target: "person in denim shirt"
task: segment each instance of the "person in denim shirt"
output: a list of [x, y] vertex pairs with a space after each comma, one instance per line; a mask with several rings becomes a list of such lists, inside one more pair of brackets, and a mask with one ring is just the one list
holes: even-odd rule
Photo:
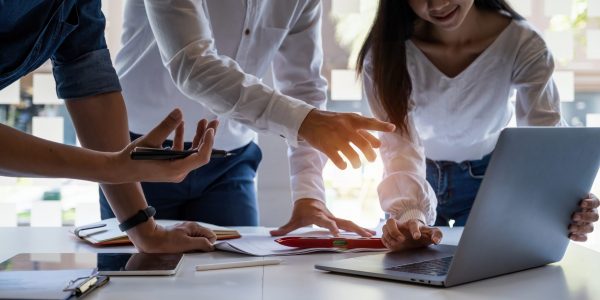
[[[183, 129], [182, 112], [177, 108], [148, 134], [131, 143], [128, 134], [127, 117], [120, 85], [111, 61], [104, 37], [105, 20], [101, 10], [101, 0], [31, 0], [27, 1], [0, 1], [0, 90], [34, 70], [51, 58], [59, 98], [64, 99], [82, 144], [86, 149], [63, 145], [36, 138], [4, 125], [0, 125], [0, 138], [5, 142], [0, 151], [0, 175], [11, 176], [34, 176], [67, 177], [99, 181], [119, 221], [122, 222], [148, 206], [137, 181], [181, 181], [188, 172], [207, 163], [210, 157], [216, 123], [203, 120], [198, 123], [194, 147], [198, 147], [198, 152], [185, 159], [174, 161], [133, 161], [128, 157], [134, 146], [157, 147], [175, 130], [175, 148], [182, 148]], [[195, 250], [211, 250], [216, 236], [209, 230], [191, 222], [185, 222], [170, 228], [164, 228], [155, 224], [153, 217], [128, 231], [129, 237], [141, 252], [179, 252]]]

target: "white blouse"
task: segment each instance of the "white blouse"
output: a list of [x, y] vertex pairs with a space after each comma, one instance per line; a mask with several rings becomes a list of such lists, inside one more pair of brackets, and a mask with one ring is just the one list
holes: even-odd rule
[[[378, 188], [379, 197], [383, 209], [397, 219], [404, 221], [415, 217], [431, 225], [435, 222], [437, 201], [435, 193], [426, 180], [425, 159], [453, 161], [477, 160], [492, 152], [502, 129], [508, 125], [515, 111], [518, 126], [558, 126], [565, 125], [561, 118], [559, 93], [552, 77], [554, 66], [553, 58], [542, 37], [525, 21], [512, 21], [497, 38], [479, 57], [457, 76], [451, 78], [443, 74], [411, 41], [407, 42], [407, 64], [413, 87], [411, 98], [412, 108], [409, 114], [409, 122], [413, 137], [411, 141], [397, 132], [382, 134], [381, 154], [385, 169], [384, 178]], [[368, 56], [363, 77], [367, 99], [375, 116], [385, 121], [388, 117], [373, 92], [372, 65]], [[516, 90], [516, 103], [514, 108], [509, 99]]]

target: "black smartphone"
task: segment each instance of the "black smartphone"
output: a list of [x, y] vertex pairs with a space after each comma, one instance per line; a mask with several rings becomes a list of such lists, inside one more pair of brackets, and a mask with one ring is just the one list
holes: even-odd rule
[[[135, 147], [130, 155], [133, 160], [166, 160], [179, 159], [184, 158], [192, 154], [197, 152], [197, 149], [193, 149], [180, 151], [173, 150], [169, 148], [155, 148], [139, 147]], [[213, 149], [211, 153], [211, 158], [224, 158], [235, 154], [224, 150], [217, 150]]]

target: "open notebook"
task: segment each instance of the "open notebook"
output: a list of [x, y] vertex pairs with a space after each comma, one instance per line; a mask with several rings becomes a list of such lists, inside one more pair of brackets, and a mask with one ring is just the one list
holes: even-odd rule
[[[77, 236], [93, 245], [98, 246], [121, 245], [131, 244], [131, 242], [124, 231], [123, 233], [118, 227], [118, 223], [115, 217], [100, 222], [79, 227], [73, 228], [72, 232]], [[238, 231], [233, 229], [218, 226], [206, 223], [198, 222], [197, 223], [202, 226], [211, 229], [217, 236], [218, 240], [236, 239], [241, 237]], [[170, 226], [181, 222], [182, 221], [166, 220], [156, 220], [157, 223], [162, 226]], [[81, 229], [96, 224], [106, 224], [104, 227], [82, 230]]]

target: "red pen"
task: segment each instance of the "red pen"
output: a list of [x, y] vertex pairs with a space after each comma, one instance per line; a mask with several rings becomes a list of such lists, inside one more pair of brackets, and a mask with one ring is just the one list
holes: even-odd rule
[[360, 248], [379, 249], [383, 249], [387, 248], [383, 244], [380, 238], [350, 238], [328, 237], [285, 237], [274, 240], [279, 244], [290, 247], [303, 248], [342, 248], [349, 249]]

